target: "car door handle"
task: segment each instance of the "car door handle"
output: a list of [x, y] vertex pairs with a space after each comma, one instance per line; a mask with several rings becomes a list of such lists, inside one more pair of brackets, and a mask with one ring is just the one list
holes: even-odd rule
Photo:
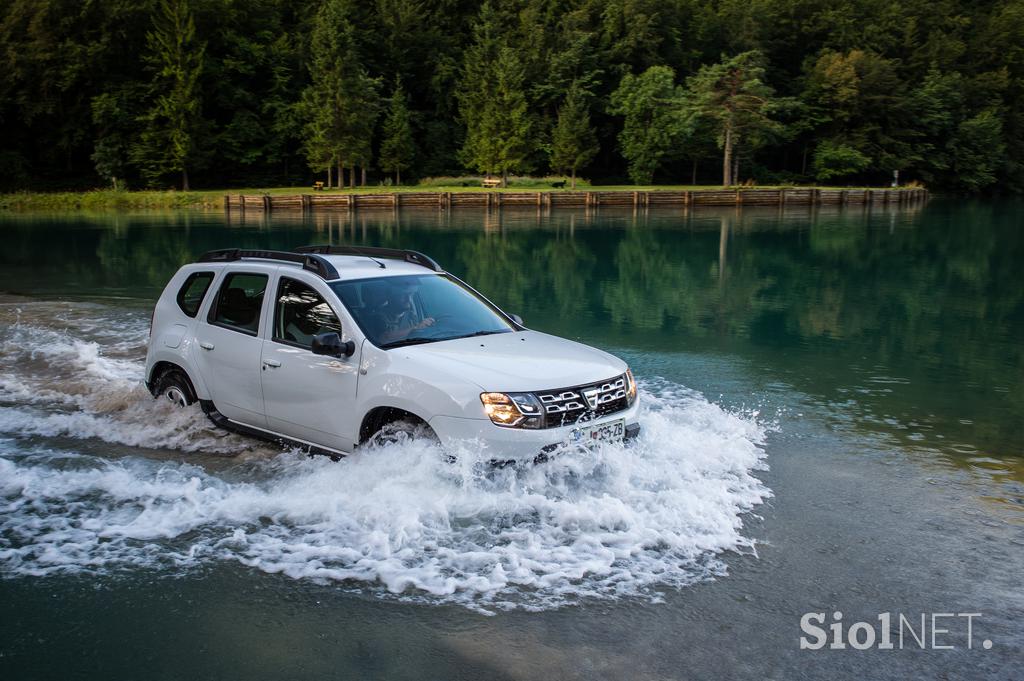
[[207, 350], [213, 350], [215, 346], [214, 345], [213, 343], [205, 341], [201, 341], [199, 344], [202, 349]]
[[276, 368], [281, 366], [281, 362], [273, 359], [264, 359], [263, 362], [264, 365], [269, 367]]

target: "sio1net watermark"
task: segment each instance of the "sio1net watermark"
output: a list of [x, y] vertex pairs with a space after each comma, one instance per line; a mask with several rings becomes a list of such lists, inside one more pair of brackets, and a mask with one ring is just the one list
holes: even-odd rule
[[[801, 615], [799, 646], [800, 650], [845, 649], [866, 650], [872, 648], [883, 650], [903, 649], [907, 648], [939, 650], [962, 648], [975, 649], [976, 621], [982, 617], [982, 613], [922, 613], [911, 615], [886, 612], [878, 614], [876, 622], [859, 621], [848, 624], [844, 623], [842, 611], [834, 611], [829, 618], [825, 612], [811, 612]], [[984, 639], [979, 642], [982, 649], [989, 650], [993, 644], [990, 639]]]

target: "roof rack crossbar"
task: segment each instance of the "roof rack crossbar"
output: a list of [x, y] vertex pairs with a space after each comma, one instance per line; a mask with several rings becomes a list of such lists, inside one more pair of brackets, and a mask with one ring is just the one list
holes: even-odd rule
[[398, 259], [439, 272], [443, 272], [441, 266], [430, 257], [420, 252], [412, 250], [374, 247], [335, 245], [312, 245], [295, 248], [295, 253], [308, 254], [337, 255], [349, 255], [364, 256], [372, 258], [379, 258]]
[[314, 273], [326, 280], [331, 280], [340, 278], [336, 268], [326, 259], [315, 253], [305, 253], [265, 250], [234, 249], [213, 250], [203, 254], [196, 262], [231, 262], [246, 258], [271, 260], [289, 262], [300, 264], [304, 269]]

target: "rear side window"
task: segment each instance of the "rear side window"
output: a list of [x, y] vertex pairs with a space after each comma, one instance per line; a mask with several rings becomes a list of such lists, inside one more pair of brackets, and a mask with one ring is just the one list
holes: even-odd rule
[[190, 317], [195, 317], [201, 305], [214, 276], [214, 272], [196, 272], [189, 275], [179, 290], [176, 299], [178, 305], [183, 312]]
[[263, 299], [269, 276], [263, 274], [241, 273], [232, 273], [227, 275], [219, 290], [217, 298], [208, 317], [208, 322], [252, 335], [257, 335], [258, 331]]

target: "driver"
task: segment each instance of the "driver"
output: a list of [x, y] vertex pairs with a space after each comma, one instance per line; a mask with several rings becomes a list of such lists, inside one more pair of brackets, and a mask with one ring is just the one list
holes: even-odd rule
[[387, 343], [405, 339], [414, 331], [419, 330], [432, 326], [435, 322], [434, 317], [427, 317], [421, 320], [412, 298], [420, 286], [417, 281], [409, 279], [402, 279], [394, 282], [388, 282], [384, 303], [379, 309], [379, 314], [378, 318], [381, 326], [380, 338], [382, 342]]

